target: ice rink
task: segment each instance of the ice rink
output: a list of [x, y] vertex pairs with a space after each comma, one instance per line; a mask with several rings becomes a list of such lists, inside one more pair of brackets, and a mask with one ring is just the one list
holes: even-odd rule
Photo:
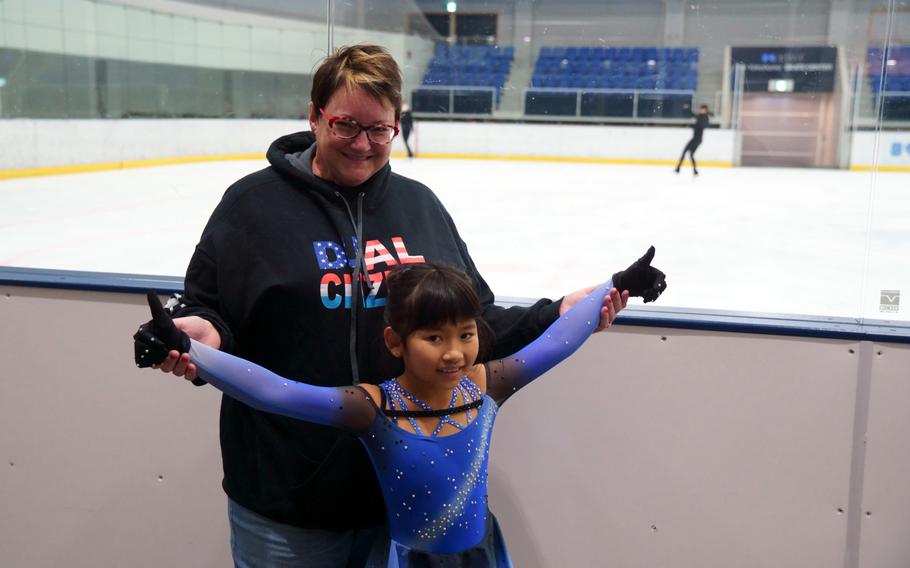
[[[658, 248], [655, 264], [668, 274], [669, 289], [659, 302], [662, 306], [910, 321], [908, 306], [896, 314], [880, 312], [881, 290], [902, 290], [907, 305], [910, 286], [910, 174], [767, 168], [702, 168], [698, 178], [687, 168], [677, 176], [670, 167], [509, 161], [408, 159], [392, 158], [393, 170], [431, 186], [450, 211], [482, 272], [499, 297], [553, 297], [602, 280], [638, 257], [652, 243]], [[0, 265], [105, 272], [182, 276], [206, 220], [227, 187], [238, 178], [267, 164], [263, 161], [236, 161], [153, 167], [0, 181]]]

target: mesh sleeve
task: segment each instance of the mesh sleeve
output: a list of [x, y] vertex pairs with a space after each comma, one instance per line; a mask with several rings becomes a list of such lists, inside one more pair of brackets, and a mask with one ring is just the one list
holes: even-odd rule
[[229, 396], [258, 410], [343, 429], [357, 433], [367, 430], [375, 419], [376, 411], [365, 391], [354, 386], [340, 387], [320, 387], [285, 378], [246, 360], [220, 351], [193, 340], [189, 352], [191, 360], [197, 367], [199, 376]]
[[612, 278], [589, 294], [548, 327], [539, 337], [522, 349], [510, 356], [488, 363], [487, 393], [501, 405], [513, 394], [572, 354], [582, 345], [598, 326], [600, 319], [600, 312], [605, 298], [613, 287]]

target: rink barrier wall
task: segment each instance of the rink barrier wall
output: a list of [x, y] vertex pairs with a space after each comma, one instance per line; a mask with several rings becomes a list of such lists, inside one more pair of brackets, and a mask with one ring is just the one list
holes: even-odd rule
[[[56, 166], [25, 169], [0, 170], [0, 180], [73, 174], [148, 167], [210, 162], [253, 160], [264, 159], [262, 154], [234, 154], [230, 155], [196, 156], [91, 164], [84, 164], [68, 166]], [[598, 158], [496, 155], [444, 154], [421, 154], [420, 158], [429, 159], [478, 160], [501, 161], [518, 161], [568, 163], [612, 164], [617, 165], [676, 165], [676, 160], [649, 160]], [[717, 168], [732, 167], [732, 162], [715, 162], [698, 160], [699, 167]], [[391, 158], [407, 158], [407, 154], [403, 152], [392, 152]]]
[[82, 164], [63, 166], [52, 166], [26, 169], [0, 170], [0, 180], [9, 179], [60, 175], [150, 167], [195, 163], [247, 160], [264, 159], [262, 154], [235, 154], [233, 155], [189, 156], [182, 157], [127, 161], [108, 163]]
[[[306, 120], [209, 120], [205, 119], [53, 120], [16, 119], [0, 121], [0, 146], [8, 149], [0, 159], [0, 179], [119, 168], [124, 166], [161, 165], [197, 160], [245, 159], [249, 156], [263, 157], [271, 142], [283, 135], [309, 128]], [[483, 122], [418, 122], [410, 143], [421, 156], [458, 159], [538, 160], [601, 163], [675, 164], [691, 133], [691, 129], [667, 127], [646, 128], [622, 126], [542, 124], [503, 124]], [[698, 151], [699, 162], [706, 165], [723, 166], [732, 164], [732, 131], [713, 129], [705, 134], [705, 141]], [[402, 156], [406, 153], [400, 135], [393, 143], [392, 153]], [[78, 166], [91, 169], [65, 169]]]
[[[517, 567], [574, 566], [715, 566], [803, 568], [904, 568], [910, 552], [906, 534], [910, 527], [910, 458], [905, 451], [910, 435], [910, 346], [905, 335], [880, 337], [869, 328], [827, 327], [840, 321], [803, 319], [801, 332], [788, 335], [784, 316], [676, 310], [671, 308], [629, 307], [611, 330], [593, 337], [573, 357], [512, 398], [498, 415], [489, 470], [491, 507], [499, 519]], [[5, 370], [0, 386], [0, 503], [0, 547], [5, 565], [36, 568], [114, 566], [222, 566], [231, 564], [217, 429], [220, 396], [210, 387], [196, 388], [172, 376], [133, 366], [131, 334], [149, 316], [143, 292], [150, 287], [165, 295], [182, 287], [180, 278], [142, 275], [118, 275], [31, 269], [1, 269], [0, 278], [0, 367]]]
[[[0, 144], [6, 150], [0, 160], [0, 179], [4, 179], [212, 161], [261, 159], [272, 141], [283, 135], [308, 128], [306, 120], [210, 120], [206, 119], [52, 120], [0, 120]], [[576, 163], [674, 165], [691, 134], [691, 129], [675, 127], [645, 127], [579, 124], [534, 124], [426, 121], [417, 123], [411, 142], [418, 155], [425, 158], [448, 159], [567, 162]], [[851, 151], [851, 170], [910, 171], [910, 132], [853, 132]], [[697, 155], [699, 164], [708, 167], [732, 167], [735, 131], [727, 129], [708, 129]], [[406, 156], [400, 137], [393, 142], [393, 157]]]
[[910, 131], [860, 131], [852, 133], [851, 152], [851, 170], [861, 171], [910, 172]]

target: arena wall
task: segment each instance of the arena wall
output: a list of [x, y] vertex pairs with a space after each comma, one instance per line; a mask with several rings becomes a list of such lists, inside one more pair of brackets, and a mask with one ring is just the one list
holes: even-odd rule
[[[208, 120], [204, 119], [54, 120], [15, 119], [0, 121], [0, 145], [6, 150], [0, 158], [0, 178], [77, 171], [82, 167], [102, 169], [141, 165], [133, 162], [150, 161], [147, 165], [236, 158], [255, 159], [263, 157], [271, 141], [284, 134], [309, 128], [304, 120]], [[689, 128], [587, 125], [420, 121], [415, 130], [411, 144], [423, 157], [584, 161], [612, 163], [662, 164], [676, 161], [691, 132]], [[910, 169], [910, 131], [861, 131], [852, 133], [851, 169], [869, 169], [873, 166], [877, 144], [879, 164], [884, 168]], [[728, 129], [708, 129], [697, 156], [704, 166], [731, 166], [734, 159], [735, 131]], [[405, 153], [402, 141], [395, 140], [392, 151], [399, 155]]]
[[851, 169], [871, 169], [876, 162], [881, 170], [896, 169], [902, 171], [910, 170], [910, 131], [886, 131], [879, 133], [872, 131], [853, 132], [851, 147]]
[[[510, 400], [499, 413], [490, 466], [490, 503], [500, 520], [517, 567], [532, 568], [567, 566], [680, 566], [758, 568], [905, 568], [909, 552], [910, 501], [908, 445], [908, 346], [854, 333], [827, 337], [818, 327], [806, 336], [721, 331], [661, 311], [630, 307], [615, 328], [593, 338], [571, 359]], [[201, 568], [231, 564], [216, 430], [220, 393], [153, 371], [134, 368], [130, 335], [148, 315], [141, 293], [38, 288], [2, 283], [0, 287], [0, 367], [5, 371], [0, 386], [0, 536], [2, 565], [34, 568], [120, 566], [191, 566]], [[133, 286], [167, 288], [177, 280], [129, 278]], [[67, 280], [66, 273], [46, 274], [55, 287]]]
[[[271, 141], [284, 134], [309, 128], [304, 120], [215, 120], [195, 119], [61, 120], [17, 120], [0, 121], [0, 145], [9, 149], [0, 158], [1, 176], [9, 177], [42, 173], [28, 170], [60, 167], [58, 171], [65, 174], [68, 166], [101, 164], [102, 168], [118, 167], [127, 162], [158, 160], [162, 163], [240, 157], [253, 159], [263, 156]], [[507, 159], [515, 158], [647, 163], [675, 161], [692, 132], [687, 128], [578, 125], [526, 124], [422, 121], [418, 123], [412, 142], [420, 154], [429, 157], [477, 157]], [[731, 165], [733, 146], [732, 130], [709, 130], [697, 156], [707, 165]], [[403, 143], [396, 139], [392, 152], [404, 153]]]

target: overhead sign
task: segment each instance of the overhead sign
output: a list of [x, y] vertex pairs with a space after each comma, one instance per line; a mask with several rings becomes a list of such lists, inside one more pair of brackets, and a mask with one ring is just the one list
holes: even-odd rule
[[[747, 92], [833, 92], [837, 57], [837, 49], [832, 47], [733, 47], [731, 60], [735, 70], [738, 63], [744, 65], [745, 71], [743, 90]], [[736, 73], [732, 73], [733, 81]]]

